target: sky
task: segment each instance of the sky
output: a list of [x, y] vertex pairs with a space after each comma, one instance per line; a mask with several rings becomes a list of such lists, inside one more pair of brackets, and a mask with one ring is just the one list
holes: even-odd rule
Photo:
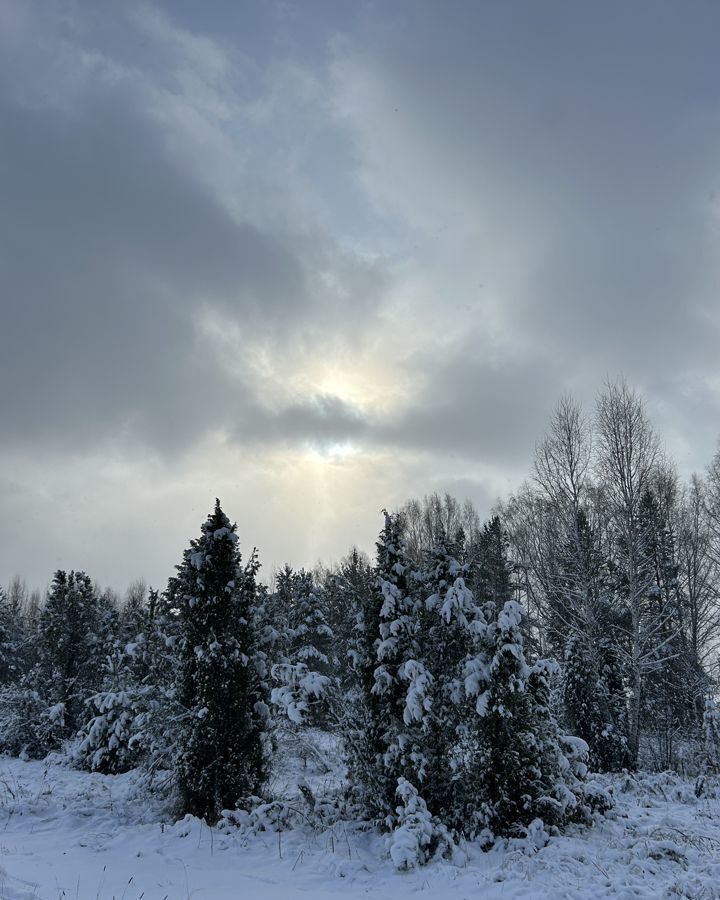
[[57, 567], [81, 569], [120, 591], [137, 576], [162, 587], [218, 496], [238, 527], [243, 551], [258, 547], [265, 577], [277, 565], [336, 561], [354, 544], [371, 551], [384, 508], [433, 491], [449, 491], [485, 513], [524, 479], [553, 405], [567, 391], [591, 408], [604, 380], [622, 375], [639, 390], [682, 474], [703, 469], [715, 450], [720, 428], [720, 5], [714, 2], [498, 0], [242, 0], [141, 2], [0, 0], [0, 584], [20, 572], [32, 586], [45, 587]]

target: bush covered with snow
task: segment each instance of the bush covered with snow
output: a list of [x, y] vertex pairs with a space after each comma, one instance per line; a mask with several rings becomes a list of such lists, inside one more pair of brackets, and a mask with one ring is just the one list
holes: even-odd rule
[[133, 689], [101, 692], [93, 696], [88, 703], [90, 709], [94, 714], [81, 731], [74, 755], [75, 761], [91, 770], [109, 774], [129, 771], [139, 765], [148, 749], [151, 741], [148, 729], [154, 708], [158, 707], [158, 701], [153, 699], [154, 689], [147, 687]]
[[52, 749], [60, 746], [65, 735], [63, 704], [51, 703], [36, 690], [26, 683], [14, 685], [6, 685], [0, 689], [0, 752], [35, 759], [41, 759]]
[[397, 808], [397, 823], [389, 838], [389, 853], [395, 867], [400, 870], [407, 870], [425, 864], [443, 841], [448, 842], [448, 832], [430, 813], [425, 802], [413, 785], [403, 777], [398, 780], [397, 794], [400, 804]]

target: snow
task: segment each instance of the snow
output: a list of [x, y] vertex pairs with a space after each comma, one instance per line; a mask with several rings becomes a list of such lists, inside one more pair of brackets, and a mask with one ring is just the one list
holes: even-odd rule
[[[140, 900], [224, 900], [244, 896], [259, 900], [302, 898], [371, 897], [375, 900], [407, 900], [421, 896], [443, 900], [482, 897], [486, 900], [531, 900], [550, 898], [669, 900], [676, 898], [716, 898], [720, 896], [720, 801], [708, 795], [695, 797], [694, 783], [669, 774], [601, 778], [602, 787], [615, 787], [616, 810], [589, 829], [575, 827], [557, 837], [537, 819], [526, 837], [500, 842], [487, 853], [476, 844], [460, 846], [451, 859], [438, 859], [399, 873], [395, 866], [416, 848], [425, 823], [420, 809], [413, 809], [417, 822], [393, 840], [346, 821], [318, 830], [300, 826], [284, 832], [251, 831], [227, 826], [212, 829], [190, 816], [174, 824], [158, 798], [147, 797], [134, 774], [107, 776], [77, 771], [54, 763], [0, 759], [0, 899], [5, 900]], [[287, 797], [289, 806], [301, 807], [299, 787], [317, 797], [337, 785], [338, 772], [324, 773], [289, 757], [275, 776], [272, 790]], [[325, 756], [337, 758], [337, 749], [326, 736]], [[268, 828], [279, 818], [267, 807]], [[414, 802], [406, 792], [408, 808]]]
[[498, 619], [498, 627], [503, 631], [508, 631], [520, 628], [523, 616], [523, 611], [521, 605], [516, 601], [512, 600], [505, 603], [503, 609], [499, 612]]
[[61, 702], [50, 707], [47, 711], [47, 716], [50, 721], [58, 721], [62, 722], [65, 714], [65, 704]]
[[[380, 613], [381, 619], [387, 619], [396, 612], [401, 603], [402, 597], [402, 593], [396, 585], [386, 579], [381, 582], [381, 591], [384, 598]], [[398, 567], [403, 568], [400, 564], [395, 564], [394, 569]]]
[[201, 551], [196, 551], [191, 553], [190, 554], [190, 564], [195, 568], [199, 570], [203, 567], [205, 559], [205, 554]]
[[[462, 624], [467, 624], [466, 613], [472, 612], [473, 606], [473, 597], [472, 593], [466, 586], [463, 578], [457, 578], [447, 591], [441, 609], [441, 615], [445, 622], [449, 624], [454, 617], [459, 620]], [[453, 559], [453, 564], [458, 565]]]
[[398, 782], [397, 795], [402, 805], [397, 809], [399, 816], [399, 826], [394, 830], [389, 839], [389, 851], [391, 859], [398, 870], [404, 870], [414, 868], [426, 861], [427, 852], [435, 834], [431, 815], [427, 809], [425, 802], [419, 795], [415, 787], [403, 777]]
[[431, 689], [434, 680], [432, 674], [427, 671], [422, 663], [411, 659], [403, 663], [399, 669], [400, 677], [410, 682], [407, 690], [406, 699], [403, 715], [403, 719], [406, 725], [424, 720], [427, 712], [431, 709], [431, 700], [428, 694]]

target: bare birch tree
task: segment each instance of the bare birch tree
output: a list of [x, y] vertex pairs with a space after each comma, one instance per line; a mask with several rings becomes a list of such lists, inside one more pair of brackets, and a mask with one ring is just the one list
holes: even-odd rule
[[641, 700], [644, 674], [658, 664], [658, 643], [663, 641], [660, 619], [648, 622], [645, 603], [651, 584], [646, 568], [646, 540], [640, 514], [642, 497], [650, 487], [653, 472], [660, 459], [659, 440], [647, 414], [643, 401], [623, 380], [607, 383], [597, 402], [596, 423], [596, 471], [606, 490], [612, 524], [620, 551], [618, 555], [622, 578], [622, 590], [618, 592], [619, 598], [627, 607], [627, 665], [630, 681], [628, 736], [630, 756], [635, 764], [639, 751]]

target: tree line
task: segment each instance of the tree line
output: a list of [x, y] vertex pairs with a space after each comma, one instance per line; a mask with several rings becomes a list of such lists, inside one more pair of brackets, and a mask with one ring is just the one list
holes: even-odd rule
[[589, 819], [610, 800], [586, 775], [588, 770], [613, 771], [645, 765], [707, 768], [717, 765], [718, 718], [714, 705], [720, 586], [720, 454], [701, 477], [681, 486], [638, 395], [622, 381], [605, 386], [591, 420], [571, 398], [562, 399], [536, 452], [532, 478], [483, 525], [471, 504], [435, 495], [385, 514], [373, 561], [354, 548], [339, 564], [311, 572], [283, 567], [268, 586], [259, 582], [257, 553], [241, 555], [236, 529], [217, 502], [162, 592], [134, 584], [123, 603], [95, 586], [86, 573], [57, 571], [43, 603], [28, 597], [17, 580], [0, 598], [0, 750], [37, 758], [58, 750], [75, 765], [110, 774], [138, 768], [165, 787], [179, 815], [190, 813], [214, 822], [227, 812], [261, 803], [283, 728], [308, 744], [319, 729], [339, 736], [349, 776], [338, 805], [393, 832], [392, 855], [399, 866], [415, 864], [461, 833], [487, 841], [542, 823], [550, 828]]
[[565, 397], [555, 409], [545, 438], [537, 445], [532, 478], [500, 507], [507, 532], [519, 592], [532, 617], [539, 652], [557, 655], [564, 667], [564, 713], [567, 726], [589, 742], [596, 767], [606, 769], [644, 765], [662, 769], [692, 766], [706, 711], [711, 715], [717, 679], [720, 614], [720, 451], [715, 455], [704, 476], [694, 475], [682, 485], [639, 396], [623, 381], [606, 384], [593, 418], [584, 416], [579, 404]]

